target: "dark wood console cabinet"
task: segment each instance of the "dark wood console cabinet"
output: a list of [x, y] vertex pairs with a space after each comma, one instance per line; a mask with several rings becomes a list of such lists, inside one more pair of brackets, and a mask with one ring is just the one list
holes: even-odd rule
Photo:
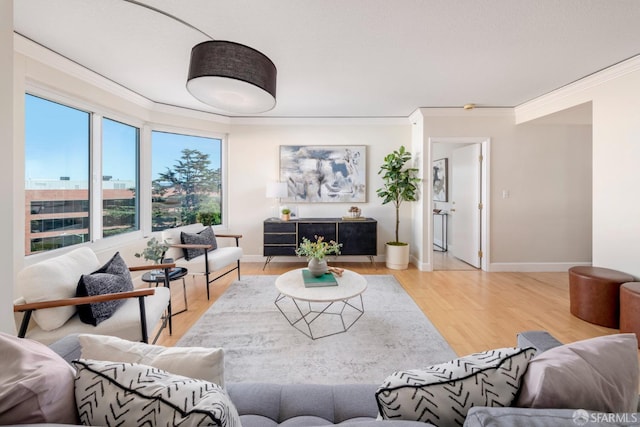
[[377, 253], [377, 220], [370, 218], [354, 220], [336, 218], [302, 218], [285, 222], [278, 219], [268, 219], [264, 221], [263, 228], [264, 233], [263, 254], [266, 258], [265, 267], [274, 256], [296, 256], [295, 251], [304, 236], [313, 241], [315, 235], [322, 236], [328, 241], [333, 240], [342, 244], [341, 255], [350, 255], [367, 256], [373, 263], [373, 258]]

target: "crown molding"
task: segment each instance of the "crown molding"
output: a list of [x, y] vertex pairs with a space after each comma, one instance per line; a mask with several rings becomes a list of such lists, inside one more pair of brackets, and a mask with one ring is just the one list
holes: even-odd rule
[[590, 75], [515, 107], [516, 124], [518, 124], [528, 121], [571, 107], [593, 100], [591, 95], [587, 91], [607, 82], [614, 80], [634, 72], [640, 71], [640, 55], [638, 55]]
[[231, 117], [221, 115], [213, 113], [166, 104], [158, 103], [154, 102], [152, 108], [153, 112], [158, 113], [168, 114], [176, 116], [181, 116], [189, 118], [211, 121], [218, 123], [227, 125], [231, 123]]
[[421, 107], [412, 114], [412, 117], [419, 112], [424, 117], [514, 117], [514, 109], [510, 107], [477, 107], [473, 109], [466, 110], [461, 107], [439, 108], [433, 108]]
[[382, 125], [386, 126], [395, 125], [410, 125], [410, 121], [408, 117], [230, 117], [231, 125], [262, 125], [266, 126], [303, 125], [360, 125]]
[[14, 47], [15, 51], [27, 57], [44, 64], [49, 67], [56, 69], [65, 74], [71, 76], [143, 108], [151, 112], [162, 113], [173, 115], [205, 120], [212, 120], [222, 124], [230, 124], [230, 118], [222, 115], [155, 102], [119, 84], [112, 81], [97, 73], [17, 33], [14, 33]]
[[154, 102], [114, 82], [59, 54], [46, 48], [19, 34], [14, 33], [14, 47], [15, 51], [57, 70], [76, 78], [124, 99], [137, 105], [147, 109], [153, 109]]

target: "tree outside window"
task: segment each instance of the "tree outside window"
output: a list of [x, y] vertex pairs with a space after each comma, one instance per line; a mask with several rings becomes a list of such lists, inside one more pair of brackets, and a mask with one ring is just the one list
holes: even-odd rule
[[222, 224], [221, 139], [208, 138], [154, 131], [152, 135], [153, 150], [152, 163], [153, 174], [152, 189], [152, 227], [154, 231], [198, 222], [201, 217], [213, 217], [212, 225]]

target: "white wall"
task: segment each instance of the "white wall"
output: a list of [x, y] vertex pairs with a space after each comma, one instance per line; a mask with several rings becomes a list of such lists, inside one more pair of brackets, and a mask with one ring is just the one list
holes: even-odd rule
[[16, 229], [13, 206], [14, 193], [12, 185], [14, 178], [14, 116], [13, 55], [13, 1], [1, 1], [0, 6], [0, 69], [0, 139], [2, 146], [2, 156], [0, 156], [0, 179], [4, 184], [0, 190], [0, 197], [4, 202], [0, 204], [0, 233], [3, 237], [3, 241], [9, 243], [0, 245], [0, 269], [3, 273], [3, 279], [0, 283], [0, 332], [15, 333], [12, 308], [13, 294], [12, 279], [15, 273], [14, 262], [13, 264], [15, 248], [13, 244]]
[[[591, 189], [590, 178], [591, 128], [585, 125], [516, 125], [510, 110], [462, 110], [420, 109], [424, 115], [425, 139], [449, 137], [489, 137], [491, 141], [490, 200], [491, 208], [490, 231], [490, 271], [524, 271], [529, 270], [546, 271], [563, 270], [572, 265], [591, 262]], [[502, 190], [509, 190], [510, 198], [502, 199]], [[432, 158], [440, 158], [437, 150]]]
[[640, 277], [640, 199], [637, 195], [640, 178], [640, 126], [639, 114], [640, 104], [640, 56], [630, 60], [516, 108], [517, 122], [522, 123], [591, 101], [593, 110], [593, 207], [593, 265], [615, 269]]
[[[382, 206], [375, 192], [382, 183], [377, 173], [385, 155], [402, 145], [409, 147], [411, 139], [411, 127], [408, 119], [288, 119], [284, 120], [266, 119], [243, 124], [233, 124], [230, 131], [229, 193], [231, 210], [230, 227], [233, 231], [243, 234], [243, 247], [246, 261], [263, 261], [262, 252], [263, 220], [273, 215], [270, 209], [272, 201], [265, 197], [266, 183], [279, 179], [279, 145], [367, 145], [367, 203], [360, 204], [362, 215], [378, 219], [378, 255], [384, 255], [384, 242], [393, 240], [394, 226], [394, 211], [391, 205]], [[341, 203], [304, 204], [300, 202], [297, 206], [299, 217], [342, 217], [351, 204]], [[411, 208], [409, 204], [402, 208], [401, 235], [408, 241], [411, 235]]]

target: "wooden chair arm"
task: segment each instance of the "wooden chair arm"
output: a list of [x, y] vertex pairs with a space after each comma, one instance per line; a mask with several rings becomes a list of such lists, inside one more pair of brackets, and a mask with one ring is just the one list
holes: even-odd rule
[[172, 244], [171, 247], [179, 248], [196, 249], [208, 249], [212, 247], [212, 245], [204, 244]]
[[92, 303], [102, 302], [121, 299], [131, 298], [135, 298], [152, 295], [156, 292], [154, 288], [144, 288], [136, 290], [83, 297], [76, 297], [65, 299], [53, 300], [14, 305], [13, 312], [22, 312], [50, 308], [66, 306], [73, 306]]
[[133, 266], [129, 267], [130, 272], [131, 271], [142, 271], [151, 270], [168, 269], [175, 268], [177, 264], [173, 263], [168, 263], [170, 264], [157, 264], [151, 265]]
[[216, 234], [216, 237], [230, 238], [234, 238], [238, 239], [243, 237], [243, 235], [239, 234]]
[[239, 247], [239, 239], [243, 237], [242, 236], [241, 234], [217, 234], [216, 237], [227, 238], [233, 238], [235, 239], [236, 247]]

